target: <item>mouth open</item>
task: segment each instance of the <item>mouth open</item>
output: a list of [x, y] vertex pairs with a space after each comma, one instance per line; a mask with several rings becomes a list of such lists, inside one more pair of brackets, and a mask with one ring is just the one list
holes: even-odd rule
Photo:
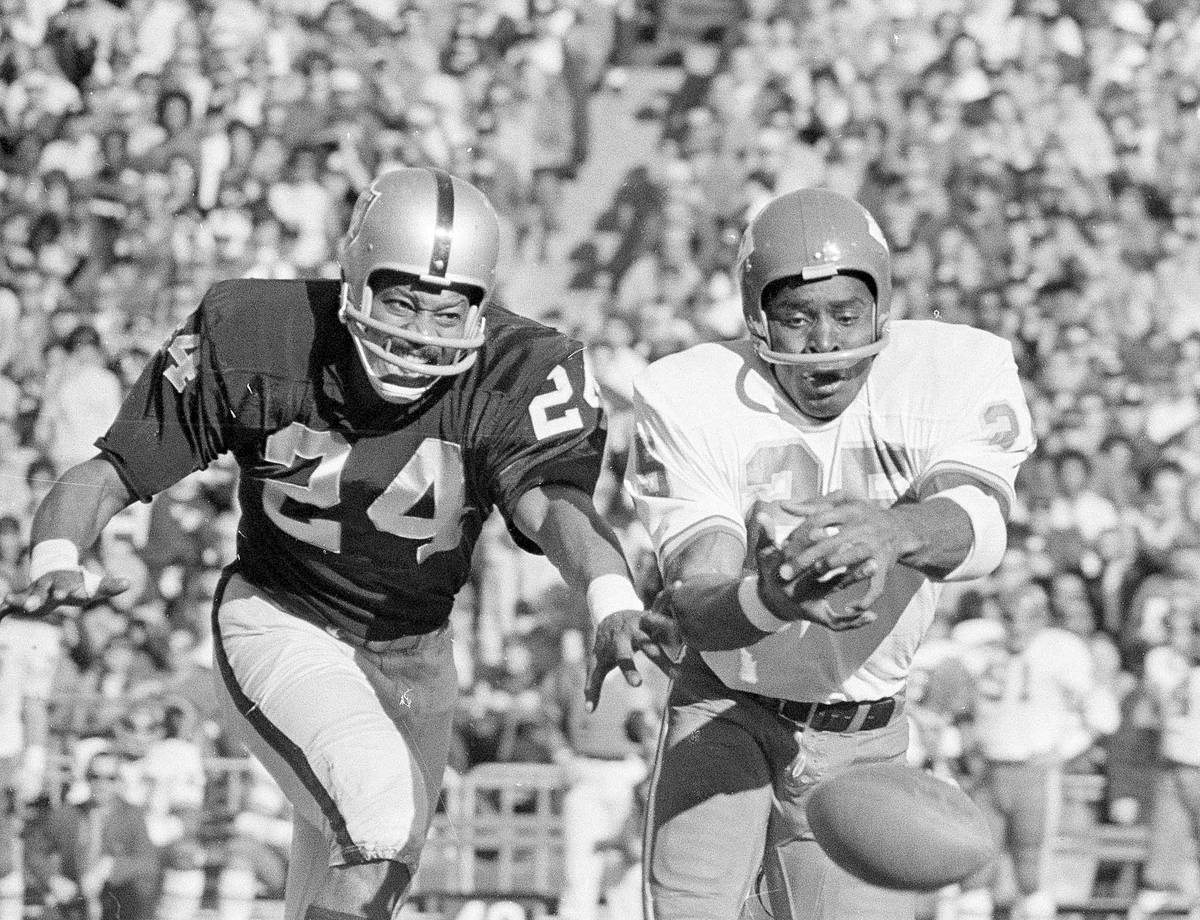
[[819, 395], [827, 395], [834, 392], [851, 376], [847, 370], [829, 370], [815, 371], [803, 374], [802, 378], [807, 386]]

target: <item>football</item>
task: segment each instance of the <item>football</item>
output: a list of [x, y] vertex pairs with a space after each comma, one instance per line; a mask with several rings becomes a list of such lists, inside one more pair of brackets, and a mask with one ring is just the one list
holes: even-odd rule
[[805, 809], [815, 839], [829, 857], [849, 873], [870, 884], [886, 888], [929, 892], [960, 881], [986, 866], [999, 855], [984, 815], [960, 788], [920, 770], [896, 763], [857, 765], [816, 785]]

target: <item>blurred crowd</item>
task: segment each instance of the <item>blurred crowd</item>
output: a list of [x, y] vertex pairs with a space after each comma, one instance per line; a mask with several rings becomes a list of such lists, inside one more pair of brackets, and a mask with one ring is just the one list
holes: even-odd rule
[[[0, 587], [21, 585], [30, 515], [55, 475], [88, 455], [142, 364], [217, 278], [337, 275], [331, 249], [360, 187], [389, 164], [436, 165], [469, 178], [489, 194], [502, 219], [506, 263], [531, 266], [570, 259], [571, 289], [539, 315], [589, 342], [611, 417], [611, 461], [599, 493], [650, 598], [658, 574], [622, 490], [631, 377], [650, 360], [695, 342], [741, 335], [741, 311], [732, 271], [742, 226], [773, 193], [820, 184], [857, 198], [877, 216], [894, 251], [893, 316], [971, 323], [1012, 341], [1041, 444], [1021, 473], [1007, 559], [995, 577], [946, 592], [937, 629], [938, 656], [969, 649], [1030, 579], [1046, 591], [1048, 625], [1079, 635], [1123, 713], [1119, 727], [1072, 754], [1070, 768], [1108, 777], [1103, 821], [1142, 823], [1151, 811], [1165, 708], [1180, 686], [1146, 678], [1147, 659], [1179, 653], [1184, 683], [1198, 660], [1188, 640], [1200, 619], [1200, 12], [1186, 0], [745, 0], [737, 14], [682, 42], [654, 32], [656, 4], [623, 0], [0, 0]], [[59, 807], [90, 801], [88, 776], [123, 769], [154, 819], [146, 853], [174, 873], [159, 888], [187, 902], [208, 842], [227, 857], [229, 919], [250, 890], [279, 886], [281, 806], [258, 776], [236, 790], [244, 834], [211, 819], [232, 800], [218, 781], [146, 780], [147, 764], [194, 765], [233, 755], [214, 726], [209, 679], [208, 609], [219, 568], [231, 556], [236, 518], [232, 467], [219, 463], [114, 521], [93, 560], [134, 584], [128, 593], [61, 624], [48, 678], [28, 684], [47, 706], [46, 750], [0, 749], [30, 793], [56, 755], [70, 764]], [[578, 741], [584, 621], [547, 563], [520, 553], [501, 526], [489, 527], [454, 618], [464, 703], [452, 768], [461, 773], [487, 761], [568, 762]], [[562, 188], [621, 139], [596, 135], [589, 116], [597, 93], [620, 94], [636, 51], [651, 41], [682, 79], [635, 114], [662, 129], [617, 190], [588, 240], [564, 252]], [[36, 888], [45, 905], [83, 902], [98, 883], [61, 868]], [[629, 756], [642, 756], [641, 717], [617, 721]], [[953, 761], [961, 752], [935, 732], [920, 756]], [[955, 726], [970, 703], [955, 703], [930, 723]], [[636, 861], [635, 841], [610, 847]]]

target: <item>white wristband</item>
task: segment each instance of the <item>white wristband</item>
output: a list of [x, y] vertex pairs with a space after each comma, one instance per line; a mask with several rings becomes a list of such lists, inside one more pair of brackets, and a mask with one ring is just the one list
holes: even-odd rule
[[615, 572], [595, 577], [589, 584], [586, 593], [587, 605], [594, 623], [598, 624], [613, 612], [632, 610], [644, 610], [644, 603], [628, 578]]
[[749, 575], [744, 577], [739, 585], [737, 594], [740, 608], [743, 614], [749, 622], [761, 631], [771, 633], [777, 632], [789, 625], [790, 621], [782, 619], [773, 614], [761, 599], [758, 592], [758, 575]]
[[936, 493], [929, 498], [941, 497], [954, 502], [965, 511], [971, 523], [973, 535], [972, 545], [963, 561], [952, 571], [944, 577], [944, 581], [964, 581], [986, 576], [996, 569], [1002, 560], [1007, 547], [1007, 525], [997, 499], [977, 486], [969, 484], [963, 484]]
[[70, 540], [60, 538], [42, 541], [33, 546], [30, 557], [29, 579], [32, 584], [51, 572], [80, 569], [79, 550]]

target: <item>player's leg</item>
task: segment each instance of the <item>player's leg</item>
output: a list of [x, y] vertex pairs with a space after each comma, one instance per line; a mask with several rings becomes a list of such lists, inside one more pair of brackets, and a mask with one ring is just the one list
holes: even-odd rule
[[205, 875], [203, 865], [203, 852], [196, 841], [180, 840], [165, 849], [161, 887], [156, 908], [156, 917], [160, 920], [192, 920], [199, 914], [205, 885]]
[[686, 673], [675, 681], [651, 782], [644, 858], [647, 920], [728, 920], [738, 917], [751, 892], [761, 859], [771, 804], [771, 774], [754, 716], [743, 703], [735, 704], [724, 690], [710, 686], [717, 681], [709, 673], [706, 686], [694, 686]]
[[902, 715], [885, 727], [871, 731], [840, 733], [793, 730], [795, 753], [775, 774], [775, 803], [768, 832], [769, 843], [764, 862], [764, 881], [773, 920], [912, 920], [916, 911], [916, 897], [912, 893], [887, 890], [866, 884], [838, 867], [813, 839], [804, 812], [809, 795], [818, 782], [854, 764], [866, 762], [903, 762], [907, 747], [908, 725]]
[[1058, 832], [1061, 803], [1062, 774], [1059, 766], [1050, 764], [1033, 764], [1025, 766], [1008, 768], [1008, 781], [1012, 787], [1012, 820], [1010, 826], [1010, 842], [1018, 898], [1010, 913], [1014, 920], [1053, 920], [1057, 913], [1055, 900], [1050, 890], [1052, 846]]
[[293, 829], [285, 888], [285, 920], [302, 920], [317, 891], [325, 885], [325, 878], [329, 871], [329, 845], [320, 828], [308, 820], [296, 808], [293, 819]]
[[22, 844], [20, 804], [15, 777], [18, 758], [0, 756], [0, 920], [22, 920], [25, 879], [23, 869], [24, 856]]
[[570, 784], [563, 801], [563, 841], [564, 873], [563, 895], [557, 913], [565, 920], [592, 920], [596, 917], [607, 855], [598, 849], [598, 845], [617, 836], [628, 816], [633, 804], [633, 787], [640, 778], [640, 765], [626, 761], [604, 761], [577, 757], [568, 769]]
[[[1002, 851], [1008, 849], [1009, 831], [1009, 816], [1006, 810], [1002, 774], [990, 766], [983, 766], [982, 771], [966, 789], [971, 798], [980, 809], [991, 831], [993, 839]], [[952, 912], [948, 910], [942, 920], [992, 920], [995, 908], [993, 892], [996, 882], [996, 865], [990, 865], [963, 881]]]
[[308, 904], [349, 917], [389, 918], [407, 889], [440, 790], [456, 690], [451, 647], [446, 632], [387, 643], [350, 644], [309, 623], [284, 613], [235, 576], [225, 591], [215, 625], [217, 682], [227, 724], [269, 771], [291, 801], [298, 820], [297, 863], [290, 868], [286, 914], [289, 920], [313, 920]]

